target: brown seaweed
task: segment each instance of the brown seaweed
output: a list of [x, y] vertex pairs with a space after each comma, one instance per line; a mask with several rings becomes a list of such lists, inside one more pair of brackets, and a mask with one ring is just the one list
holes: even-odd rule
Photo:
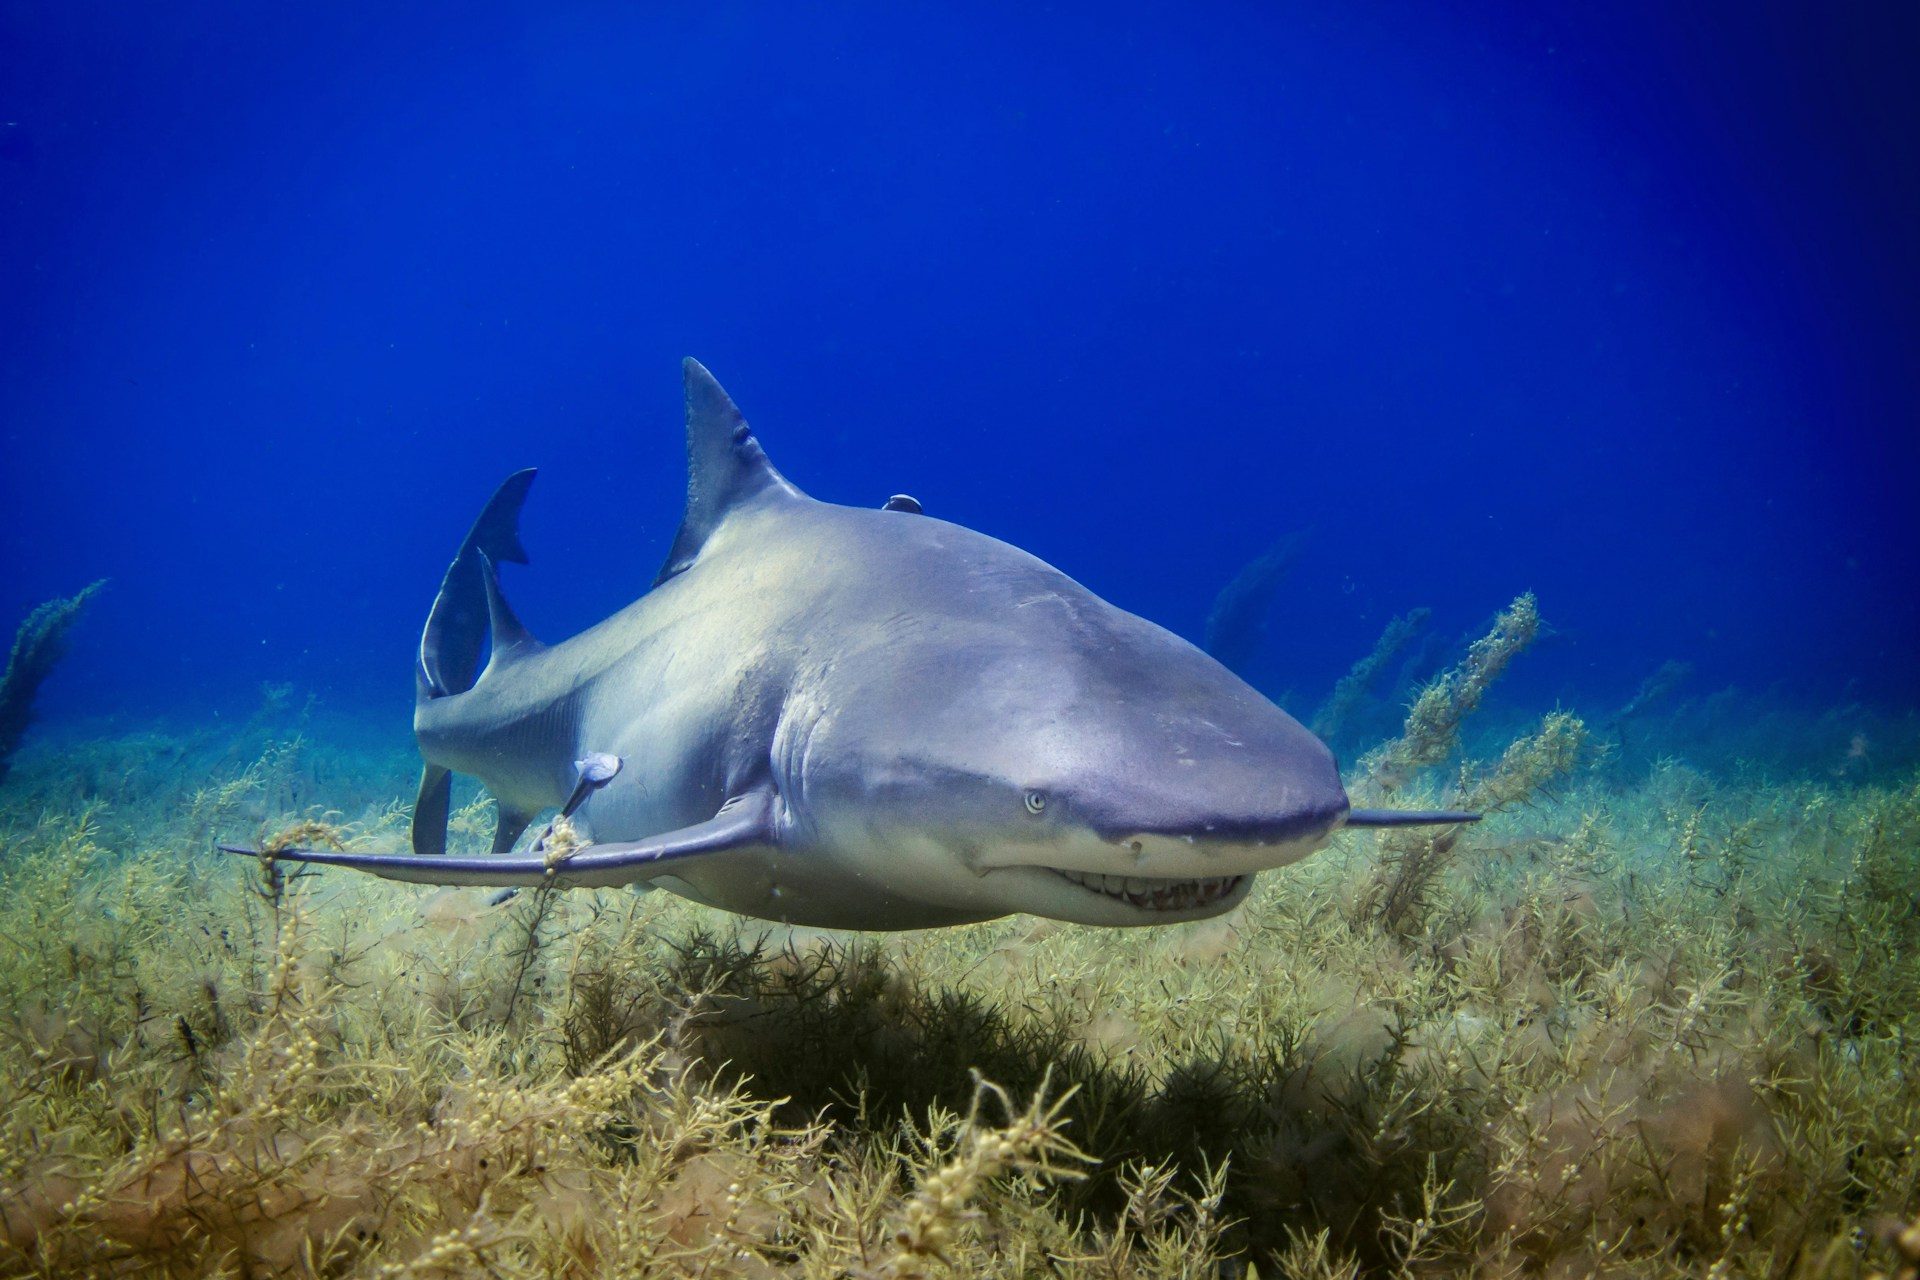
[[1296, 532], [1285, 535], [1245, 566], [1217, 594], [1206, 621], [1203, 646], [1208, 653], [1237, 674], [1245, 675], [1266, 640], [1267, 623], [1280, 587], [1296, 565], [1306, 541], [1306, 532]]
[[104, 579], [92, 583], [73, 596], [44, 602], [30, 612], [16, 633], [4, 675], [0, 677], [0, 782], [5, 780], [13, 756], [33, 719], [33, 705], [37, 692], [65, 652], [67, 634], [88, 601], [106, 585]]
[[[493, 909], [482, 895], [307, 875], [263, 898], [257, 865], [203, 855], [195, 835], [211, 809], [368, 850], [404, 842], [408, 761], [254, 744], [262, 759], [235, 772], [158, 734], [67, 746], [59, 771], [74, 777], [147, 755], [178, 776], [173, 784], [61, 799], [40, 756], [0, 801], [0, 1274], [31, 1276], [921, 1276], [1162, 1278], [1522, 1275], [1850, 1277], [1912, 1275], [1920, 1232], [1920, 1072], [1920, 774], [1878, 784], [1715, 777], [1670, 761], [1630, 781], [1594, 768], [1577, 718], [1557, 711], [1480, 763], [1458, 761], [1460, 713], [1447, 751], [1399, 784], [1403, 796], [1471, 801], [1494, 812], [1422, 866], [1394, 923], [1364, 909], [1394, 857], [1361, 834], [1259, 883], [1232, 915], [1191, 925], [1116, 932], [1025, 919], [858, 939], [746, 923], [660, 892], [595, 891]], [[482, 847], [490, 825], [477, 799], [453, 839]], [[344, 812], [300, 809], [319, 776]]]

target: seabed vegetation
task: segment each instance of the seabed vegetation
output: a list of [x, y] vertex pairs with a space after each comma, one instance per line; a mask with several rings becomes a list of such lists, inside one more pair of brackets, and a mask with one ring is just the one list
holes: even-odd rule
[[[857, 937], [770, 928], [653, 892], [524, 893], [510, 902], [219, 857], [213, 838], [402, 848], [412, 763], [405, 751], [331, 748], [284, 688], [247, 727], [217, 736], [156, 731], [26, 744], [0, 796], [0, 1273], [19, 1276], [1028, 1277], [1686, 1276], [1844, 1278], [1920, 1273], [1920, 771], [1846, 758], [1813, 776], [1701, 768], [1646, 752], [1710, 713], [1669, 697], [1669, 734], [1638, 704], [1594, 728], [1565, 710], [1508, 730], [1474, 729], [1487, 688], [1540, 629], [1524, 597], [1415, 698], [1398, 735], [1375, 745], [1352, 775], [1356, 803], [1471, 803], [1492, 815], [1476, 828], [1345, 835], [1306, 863], [1267, 876], [1229, 917], [1150, 930], [1091, 930], [1023, 917], [945, 931]], [[1360, 721], [1392, 652], [1328, 704], [1335, 721]], [[492, 802], [475, 794], [453, 823], [457, 846], [485, 849]], [[1418, 618], [1382, 638], [1398, 653]]]

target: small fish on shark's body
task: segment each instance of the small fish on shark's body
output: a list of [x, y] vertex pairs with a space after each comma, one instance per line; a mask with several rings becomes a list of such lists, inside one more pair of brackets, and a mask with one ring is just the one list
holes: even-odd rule
[[[516, 527], [534, 472], [511, 475], [480, 514], [447, 572], [425, 628], [416, 665], [415, 733], [425, 762], [408, 855], [284, 849], [274, 859], [353, 868], [414, 883], [516, 887], [654, 886], [741, 915], [821, 928], [896, 929], [968, 923], [1020, 912], [1097, 925], [1139, 925], [1213, 917], [1243, 901], [1257, 873], [1302, 859], [1342, 828], [1461, 823], [1476, 814], [1352, 810], [1328, 748], [1303, 726], [1191, 643], [1100, 598], [1031, 554], [928, 514], [904, 494], [873, 510], [812, 500], [777, 472], [732, 401], [700, 363], [684, 362], [689, 472], [686, 517], [652, 590], [584, 633], [548, 647], [529, 635], [502, 595], [496, 566], [527, 561]], [[499, 804], [492, 856], [445, 853], [452, 772], [477, 777]], [[557, 807], [565, 815], [525, 855], [509, 852], [537, 814]]]

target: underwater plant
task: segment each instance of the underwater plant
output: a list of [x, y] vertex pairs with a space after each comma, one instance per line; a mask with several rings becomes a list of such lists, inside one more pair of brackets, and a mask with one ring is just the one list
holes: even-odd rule
[[1206, 618], [1202, 648], [1231, 670], [1244, 675], [1265, 641], [1268, 620], [1279, 589], [1297, 564], [1308, 536], [1304, 530], [1284, 535], [1246, 565], [1217, 593]]
[[66, 636], [88, 602], [107, 584], [104, 578], [87, 586], [73, 596], [45, 602], [32, 610], [16, 632], [4, 674], [0, 676], [0, 782], [6, 778], [12, 758], [32, 720], [34, 696], [65, 652]]
[[[1399, 829], [1382, 834], [1375, 871], [1354, 905], [1357, 918], [1372, 921], [1392, 933], [1407, 933], [1419, 924], [1433, 904], [1433, 892], [1465, 836], [1466, 827], [1456, 826], [1430, 831]], [[1481, 814], [1496, 814], [1526, 802], [1573, 769], [1590, 737], [1584, 723], [1570, 713], [1556, 712], [1546, 717], [1537, 732], [1511, 742], [1498, 761], [1481, 769], [1463, 766], [1455, 791], [1458, 804]]]
[[1669, 659], [1644, 678], [1634, 695], [1607, 718], [1604, 730], [1624, 742], [1627, 722], [1646, 713], [1650, 709], [1672, 698], [1675, 691], [1691, 677], [1693, 669], [1690, 663]]
[[1311, 718], [1309, 726], [1315, 734], [1328, 741], [1335, 741], [1345, 732], [1353, 715], [1369, 697], [1386, 669], [1423, 630], [1431, 615], [1430, 608], [1420, 607], [1391, 620], [1372, 650], [1350, 669]]
[[1471, 645], [1464, 660], [1429, 683], [1420, 693], [1409, 711], [1402, 734], [1363, 756], [1360, 767], [1364, 778], [1384, 796], [1399, 791], [1418, 771], [1443, 762], [1458, 745], [1461, 724], [1478, 706], [1485, 693], [1506, 667], [1538, 638], [1542, 626], [1535, 598], [1529, 593], [1519, 597], [1497, 616], [1490, 630]]
[[[167, 783], [89, 794], [50, 785], [73, 772], [65, 754], [29, 749], [0, 804], [0, 1274], [11, 1276], [531, 1276], [1232, 1278], [1480, 1275], [1890, 1277], [1914, 1273], [1920, 1222], [1920, 773], [1881, 782], [1710, 773], [1672, 760], [1634, 775], [1594, 767], [1593, 734], [1563, 709], [1500, 745], [1454, 714], [1449, 748], [1406, 776], [1400, 794], [1470, 799], [1490, 816], [1441, 847], [1358, 834], [1256, 886], [1231, 914], [1197, 923], [1119, 932], [1032, 918], [869, 937], [752, 923], [667, 894], [604, 889], [514, 897], [284, 871], [279, 885], [203, 846], [209, 807], [256, 824], [264, 843], [383, 848], [405, 837], [410, 759], [289, 745], [263, 723], [250, 744], [174, 739], [158, 729], [72, 749], [110, 762], [163, 761]], [[490, 800], [475, 791], [449, 822], [450, 855], [471, 857], [491, 841]], [[1446, 674], [1447, 688], [1489, 692], [1485, 667]], [[302, 807], [322, 776], [341, 813]]]

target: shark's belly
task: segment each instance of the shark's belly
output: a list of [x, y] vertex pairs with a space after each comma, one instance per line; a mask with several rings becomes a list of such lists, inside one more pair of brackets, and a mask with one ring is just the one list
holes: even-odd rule
[[698, 860], [654, 880], [654, 886], [724, 911], [785, 924], [827, 929], [888, 930], [940, 927], [988, 920], [1004, 912], [955, 908], [921, 901], [898, 893], [892, 886], [801, 852], [745, 850]]
[[[911, 875], [889, 877], [837, 858], [829, 851], [764, 845], [693, 856], [665, 867], [650, 885], [720, 910], [784, 924], [831, 929], [882, 930], [937, 927], [989, 919], [1003, 912], [928, 902], [912, 894]], [[595, 842], [630, 841], [700, 823], [712, 817], [726, 798], [724, 782], [704, 777], [686, 761], [629, 744], [620, 777], [586, 802], [580, 821]]]
[[425, 760], [479, 780], [503, 808], [530, 815], [563, 802], [572, 783], [572, 761], [576, 756], [564, 725], [548, 723], [545, 717], [475, 726], [463, 721], [463, 707], [454, 699], [428, 704], [416, 715], [416, 739]]

